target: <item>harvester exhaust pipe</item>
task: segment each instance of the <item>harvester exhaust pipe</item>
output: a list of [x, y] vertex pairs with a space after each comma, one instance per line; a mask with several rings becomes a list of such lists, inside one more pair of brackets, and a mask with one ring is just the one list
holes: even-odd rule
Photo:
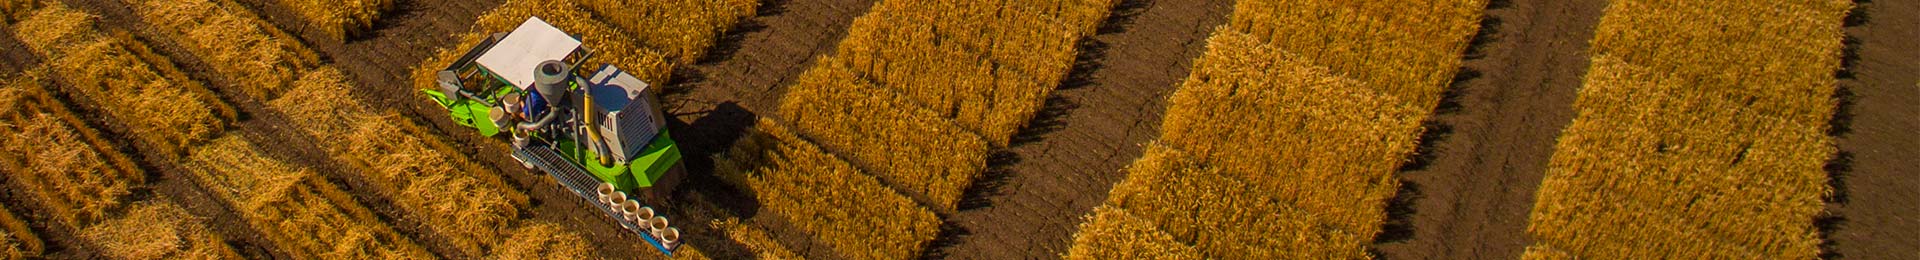
[[567, 93], [567, 85], [572, 79], [572, 74], [567, 64], [558, 60], [548, 60], [537, 65], [535, 69], [535, 82], [532, 86], [541, 98], [545, 99], [548, 109], [548, 113], [539, 119], [528, 122], [522, 122], [517, 125], [520, 129], [528, 131], [536, 131], [555, 121], [559, 116], [561, 110], [562, 101]]

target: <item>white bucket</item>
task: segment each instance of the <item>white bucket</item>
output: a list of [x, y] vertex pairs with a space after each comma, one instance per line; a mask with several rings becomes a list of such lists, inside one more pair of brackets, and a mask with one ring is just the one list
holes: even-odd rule
[[[620, 220], [629, 221], [634, 221], [634, 225], [641, 225], [642, 221], [638, 220], [645, 220], [645, 218], [638, 218], [643, 214], [648, 214], [651, 216], [653, 208], [645, 208], [645, 206], [639, 206], [639, 202], [635, 200], [626, 200], [625, 204], [620, 204]], [[641, 210], [649, 210], [649, 212], [641, 212]]]
[[659, 236], [661, 231], [669, 228], [670, 223], [666, 217], [662, 216], [655, 216], [649, 220], [647, 224], [648, 224], [651, 230], [653, 230], [655, 234], [653, 235]]
[[[630, 210], [626, 216], [627, 220], [637, 225], [646, 230], [651, 230], [649, 220], [656, 216], [655, 210], [650, 207], [641, 206], [631, 212]], [[635, 206], [639, 205], [635, 202]]]
[[596, 194], [599, 201], [604, 204], [608, 204], [611, 200], [611, 197], [613, 193], [617, 192], [615, 188], [612, 184], [608, 183], [603, 183], [598, 187], [596, 189]]
[[660, 238], [663, 244], [672, 244], [677, 242], [680, 238], [680, 231], [676, 228], [667, 228], [667, 229], [656, 231], [656, 236]]
[[606, 202], [609, 207], [616, 207], [621, 204], [629, 202], [627, 196], [624, 192], [614, 191], [609, 197]]

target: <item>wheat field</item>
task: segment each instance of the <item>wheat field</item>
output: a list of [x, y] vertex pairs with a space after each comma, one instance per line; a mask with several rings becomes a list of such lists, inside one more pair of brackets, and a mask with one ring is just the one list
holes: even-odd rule
[[56, 3], [40, 2], [44, 7], [32, 12], [32, 16], [12, 24], [15, 37], [19, 39], [35, 54], [49, 58], [45, 64], [50, 73], [57, 73], [60, 90], [70, 95], [83, 106], [114, 119], [108, 128], [117, 133], [133, 136], [145, 148], [160, 156], [177, 157], [192, 145], [206, 140], [225, 129], [228, 122], [236, 116], [234, 110], [199, 83], [190, 79], [168, 60], [155, 54], [143, 43], [126, 34], [101, 31], [94, 16]]
[[1618, 0], [1607, 8], [1594, 37], [1593, 63], [1574, 106], [1578, 116], [1561, 134], [1529, 220], [1528, 233], [1537, 241], [1526, 250], [1526, 259], [1607, 258], [1816, 258], [1823, 251], [1812, 220], [1823, 214], [1824, 198], [1833, 192], [1827, 185], [1826, 161], [1836, 152], [1826, 130], [1834, 108], [1835, 72], [1839, 69], [1843, 19], [1851, 6], [1847, 1], [1784, 1], [1738, 4], [1698, 1], [1660, 1]]
[[783, 218], [800, 230], [829, 245], [841, 256], [858, 259], [900, 259], [918, 255], [935, 236], [939, 225], [938, 217], [933, 212], [883, 185], [875, 178], [862, 174], [849, 163], [800, 138], [786, 126], [769, 119], [759, 121], [753, 129], [716, 162], [716, 174], [728, 179], [761, 201], [765, 211]]
[[377, 218], [367, 209], [333, 184], [316, 175], [312, 170], [269, 158], [252, 143], [237, 135], [228, 135], [213, 140], [209, 144], [196, 148], [191, 157], [194, 177], [230, 207], [236, 209], [257, 229], [296, 258], [353, 259], [423, 259], [433, 257], [430, 253]]
[[[1142, 254], [1124, 245], [1140, 244], [1172, 249], [1169, 257], [1247, 259], [1339, 259], [1370, 258], [1369, 250], [1387, 218], [1385, 208], [1401, 186], [1395, 173], [1415, 150], [1422, 127], [1458, 67], [1460, 56], [1477, 27], [1485, 1], [1320, 1], [1244, 0], [1237, 2], [1228, 24], [1215, 30], [1189, 76], [1169, 99], [1159, 141], [1148, 146], [1144, 155], [1127, 168], [1127, 178], [1113, 187], [1105, 204], [1080, 227], [1067, 258], [1093, 259]], [[1151, 229], [1166, 235], [1137, 239], [1115, 238], [1119, 224], [1132, 229]]]
[[126, 4], [137, 7], [137, 13], [155, 28], [161, 28], [168, 39], [202, 59], [221, 75], [239, 92], [257, 101], [272, 100], [292, 86], [302, 73], [319, 65], [319, 58], [293, 37], [276, 29], [251, 12], [230, 1], [188, 0], [123, 0]]

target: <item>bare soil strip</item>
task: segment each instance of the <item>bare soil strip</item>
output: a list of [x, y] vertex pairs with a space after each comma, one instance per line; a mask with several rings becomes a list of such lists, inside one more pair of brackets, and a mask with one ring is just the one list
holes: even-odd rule
[[1852, 70], [1841, 73], [1841, 108], [1833, 121], [1841, 153], [1828, 167], [1834, 178], [1832, 182], [1837, 193], [1831, 209], [1837, 216], [1821, 221], [1822, 229], [1830, 229], [1830, 256], [1860, 259], [1920, 259], [1920, 219], [1920, 189], [1920, 161], [1913, 156], [1920, 153], [1920, 139], [1914, 138], [1920, 131], [1920, 47], [1920, 9], [1920, 2], [1880, 0], [1860, 4], [1846, 31], [1856, 48], [1849, 52]]
[[[712, 155], [726, 151], [760, 115], [771, 115], [785, 88], [819, 56], [828, 54], [844, 38], [851, 21], [867, 12], [874, 0], [831, 0], [809, 1], [763, 0], [758, 15], [734, 26], [699, 63], [678, 69], [671, 83], [666, 97], [671, 130], [683, 149], [690, 176], [679, 192], [693, 192], [707, 199], [682, 201], [694, 203], [709, 202], [718, 209], [763, 228], [785, 248], [811, 259], [842, 259], [828, 247], [777, 218], [754, 217], [758, 210], [758, 204], [712, 176]], [[697, 244], [710, 256], [725, 256], [723, 252], [746, 251], [722, 237], [705, 244]], [[707, 223], [712, 216], [691, 216], [693, 223]], [[718, 233], [691, 233], [702, 236], [720, 236]], [[707, 206], [703, 205], [675, 205], [680, 208]], [[694, 194], [675, 195], [684, 199]]]
[[1192, 61], [1204, 51], [1205, 39], [1231, 14], [1231, 2], [1186, 0], [1133, 0], [1120, 3], [1098, 33], [1082, 44], [1076, 68], [1048, 100], [1046, 106], [1013, 141], [1011, 147], [998, 152], [991, 161], [995, 168], [973, 187], [961, 210], [947, 219], [954, 231], [933, 254], [964, 259], [1000, 259], [1051, 258], [1065, 253], [1082, 217], [1106, 199], [1109, 189], [1124, 177], [1124, 168], [1143, 153], [1143, 145], [1157, 136], [1167, 97], [1187, 75]]
[[1587, 51], [1594, 29], [1607, 2], [1603, 0], [1552, 1], [1548, 0], [1493, 1], [1490, 5], [1479, 33], [1449, 94], [1429, 121], [1420, 156], [1402, 172], [1403, 188], [1391, 212], [1394, 222], [1376, 240], [1379, 255], [1392, 259], [1517, 258], [1530, 242], [1525, 232], [1528, 216], [1558, 135], [1574, 115], [1571, 107], [1589, 64]]

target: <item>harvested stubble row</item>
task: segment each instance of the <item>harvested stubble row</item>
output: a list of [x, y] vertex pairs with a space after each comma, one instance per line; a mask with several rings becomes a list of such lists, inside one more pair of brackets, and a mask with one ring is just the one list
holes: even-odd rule
[[44, 249], [44, 243], [30, 228], [26, 222], [13, 214], [10, 210], [19, 208], [0, 204], [0, 259], [21, 259], [32, 256], [38, 256]]
[[985, 141], [954, 123], [882, 87], [857, 78], [849, 70], [828, 68], [834, 65], [822, 65], [804, 73], [783, 97], [778, 111], [781, 118], [795, 122], [794, 130], [810, 138], [826, 150], [837, 152], [865, 172], [894, 185], [908, 195], [939, 211], [952, 211], [962, 196], [965, 188], [984, 171], [988, 149]]
[[1835, 71], [1840, 69], [1844, 18], [1850, 7], [1849, 1], [1819, 0], [1748, 2], [1617, 0], [1606, 10], [1597, 30], [1592, 50], [1594, 60], [1574, 106], [1578, 115], [1560, 137], [1531, 215], [1528, 233], [1535, 239], [1524, 255], [1531, 259], [1597, 258], [1632, 259], [1681, 258], [1750, 258], [1813, 259], [1822, 252], [1814, 221], [1823, 211], [1823, 197], [1831, 193], [1823, 166], [1836, 150], [1827, 132], [1834, 105]]
[[294, 11], [322, 33], [334, 40], [343, 41], [349, 36], [365, 32], [371, 29], [375, 21], [381, 13], [394, 8], [395, 0], [277, 0], [280, 4]]
[[859, 172], [850, 164], [801, 139], [784, 126], [768, 119], [762, 120], [725, 155], [716, 160], [716, 174], [742, 188], [762, 203], [763, 212], [778, 216], [815, 239], [829, 246], [841, 256], [853, 259], [902, 259], [916, 257], [936, 235], [940, 222], [932, 212], [880, 183], [877, 179]]
[[510, 237], [493, 250], [493, 254], [489, 259], [587, 259], [596, 257], [592, 250], [592, 246], [583, 238], [565, 230], [556, 224], [540, 222], [527, 222], [513, 232]]
[[202, 218], [191, 215], [179, 206], [164, 202], [147, 202], [134, 205], [119, 217], [82, 230], [78, 235], [99, 248], [97, 252], [112, 259], [178, 259], [203, 260], [241, 259], [240, 255], [221, 238], [207, 227]]
[[55, 222], [67, 227], [78, 228], [108, 218], [108, 212], [122, 208], [132, 187], [143, 183], [146, 175], [126, 156], [112, 149], [113, 144], [106, 140], [44, 91], [38, 80], [31, 77], [20, 77], [7, 82], [0, 89], [0, 129], [6, 134], [0, 134], [0, 145], [4, 145], [0, 158], [0, 173], [6, 174], [10, 187], [42, 205], [40, 210]]
[[1105, 0], [987, 0], [965, 1], [933, 0], [885, 0], [875, 4], [871, 11], [855, 20], [832, 56], [822, 58], [814, 69], [847, 69], [858, 77], [896, 91], [943, 117], [952, 119], [966, 129], [977, 133], [992, 145], [1003, 146], [1044, 104], [1044, 100], [1065, 77], [1074, 64], [1077, 44], [1082, 38], [1093, 34], [1117, 1]]
[[475, 164], [464, 155], [450, 152], [456, 150], [430, 132], [395, 112], [375, 108], [350, 96], [351, 88], [343, 73], [333, 68], [324, 66], [302, 76], [284, 96], [268, 103], [269, 107], [281, 113], [320, 143], [335, 160], [372, 184], [413, 218], [423, 223], [462, 253], [476, 256], [483, 252], [483, 247], [501, 241], [518, 216], [518, 209], [527, 206], [527, 196], [500, 179], [500, 175], [488, 168]]
[[176, 43], [195, 56], [200, 58], [237, 88], [238, 92], [260, 101], [271, 100], [290, 86], [305, 71], [318, 65], [318, 57], [299, 42], [268, 24], [246, 9], [230, 1], [220, 0], [123, 0], [145, 21], [160, 31], [164, 38]]
[[[1236, 259], [1363, 259], [1386, 217], [1384, 208], [1400, 186], [1393, 174], [1415, 149], [1423, 120], [1429, 115], [1475, 28], [1485, 1], [1299, 1], [1241, 0], [1230, 24], [1215, 32], [1192, 73], [1171, 98], [1160, 141], [1128, 169], [1128, 178], [1114, 188], [1105, 207], [1145, 221], [1205, 257]], [[1094, 216], [1077, 235], [1068, 258], [1083, 259], [1132, 253], [1114, 243], [1160, 243], [1118, 240], [1120, 229], [1102, 228], [1130, 218]]]
[[715, 220], [709, 224], [713, 229], [725, 234], [728, 239], [740, 244], [760, 259], [803, 259], [801, 256], [782, 245], [763, 229], [755, 225], [741, 222], [738, 218], [729, 217], [723, 220]]
[[[34, 75], [11, 80], [0, 86], [0, 125], [8, 134], [0, 135], [0, 165], [0, 174], [6, 174], [12, 189], [23, 189], [30, 199], [39, 202], [38, 209], [49, 214], [56, 228], [76, 231], [91, 250], [116, 259], [235, 259], [239, 257], [223, 240], [212, 233], [197, 219], [162, 198], [128, 207], [128, 188], [142, 184], [145, 175], [123, 154], [108, 147], [114, 147], [45, 93]], [[25, 224], [9, 213], [0, 212], [0, 223], [9, 235], [29, 238]], [[5, 248], [5, 255], [34, 253], [43, 247], [37, 239], [20, 239], [24, 248]]]
[[856, 19], [834, 55], [824, 57], [804, 74], [781, 101], [780, 114], [793, 123], [797, 132], [930, 207], [939, 212], [954, 212], [965, 191], [985, 170], [990, 145], [1003, 145], [1036, 111], [1072, 66], [1077, 40], [1094, 32], [1096, 24], [1105, 18], [1112, 1], [958, 1], [887, 0], [876, 4], [870, 12]]
[[641, 41], [633, 38], [631, 33], [601, 21], [593, 19], [588, 12], [572, 0], [508, 0], [507, 2], [479, 17], [471, 32], [459, 36], [457, 47], [442, 49], [435, 55], [414, 68], [413, 76], [415, 87], [423, 89], [436, 89], [435, 74], [466, 52], [468, 47], [475, 46], [489, 34], [510, 31], [530, 17], [536, 17], [568, 33], [581, 36], [584, 47], [596, 50], [594, 56], [584, 69], [596, 69], [602, 64], [610, 64], [618, 67], [644, 81], [662, 85], [666, 81], [674, 65], [669, 62], [665, 53], [635, 45]]
[[97, 30], [94, 16], [64, 6], [56, 2], [37, 2], [44, 6], [13, 26], [13, 33], [36, 54], [46, 59], [45, 64], [61, 83], [62, 90], [82, 105], [93, 109], [110, 119], [107, 127], [133, 139], [150, 154], [168, 158], [180, 156], [190, 145], [207, 139], [225, 128], [225, 122], [235, 117], [234, 110], [197, 82], [186, 77], [167, 59], [151, 52], [145, 44], [123, 33], [110, 35]]
[[1205, 259], [1192, 247], [1178, 241], [1168, 233], [1158, 230], [1153, 222], [1131, 215], [1125, 209], [1103, 206], [1094, 208], [1094, 212], [1079, 228], [1079, 234], [1072, 243], [1077, 246], [1072, 247], [1067, 255], [1073, 258], [1092, 259], [1149, 259], [1192, 260]]
[[397, 233], [351, 197], [310, 170], [266, 157], [264, 153], [238, 135], [228, 135], [196, 149], [189, 163], [193, 176], [223, 202], [243, 215], [247, 221], [292, 256], [298, 258], [343, 259], [425, 259], [434, 257], [414, 242]]
[[626, 32], [642, 47], [658, 51], [675, 64], [692, 64], [698, 61], [725, 31], [743, 19], [754, 16], [760, 1], [752, 0], [579, 0], [580, 4], [600, 18]]

